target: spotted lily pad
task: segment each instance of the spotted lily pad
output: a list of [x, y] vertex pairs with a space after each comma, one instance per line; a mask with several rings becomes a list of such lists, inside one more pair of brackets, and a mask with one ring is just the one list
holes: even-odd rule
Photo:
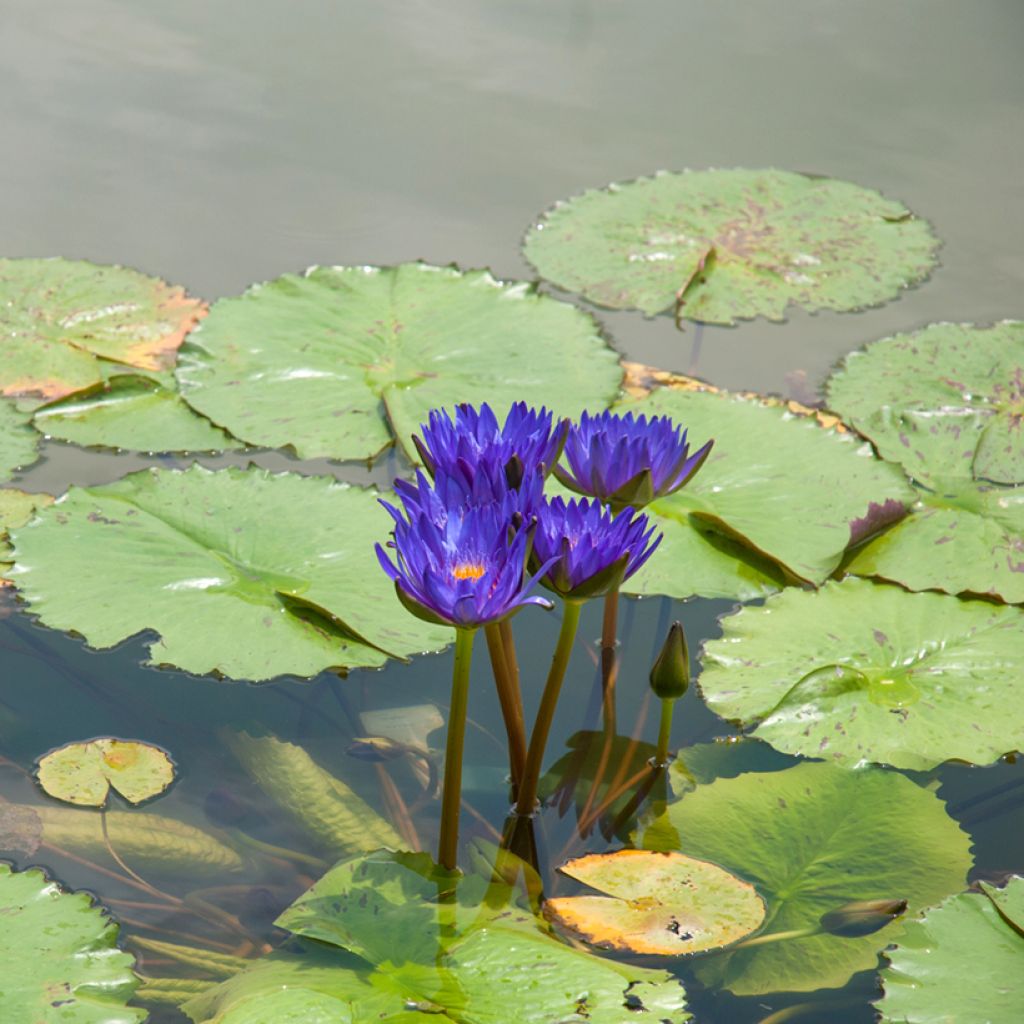
[[37, 460], [40, 435], [31, 425], [29, 414], [19, 411], [12, 402], [0, 399], [0, 480], [8, 480], [16, 470], [29, 466]]
[[690, 320], [726, 324], [759, 316], [781, 321], [790, 302], [806, 309], [854, 310], [886, 302], [930, 273], [938, 244], [927, 223], [914, 217], [903, 205], [865, 188], [844, 181], [777, 170], [732, 169], [665, 173], [583, 193], [550, 209], [526, 236], [525, 255], [543, 277], [604, 307], [639, 309], [649, 316], [671, 309]]
[[952, 1021], [1006, 1023], [1024, 1019], [1024, 939], [1020, 919], [1006, 914], [1002, 909], [1008, 902], [1019, 908], [1024, 900], [1024, 878], [1013, 876], [1002, 890], [984, 884], [982, 893], [959, 893], [926, 912], [920, 920], [910, 922], [895, 948], [884, 953], [889, 965], [880, 973], [885, 996], [876, 1003], [883, 1024], [945, 1024]]
[[558, 870], [607, 895], [548, 898], [543, 907], [547, 917], [599, 948], [644, 954], [681, 955], [725, 947], [754, 931], [764, 919], [765, 907], [753, 886], [716, 865], [672, 851], [661, 852], [627, 849], [607, 854], [594, 854], [572, 860]]
[[264, 680], [281, 674], [314, 675], [323, 669], [382, 665], [388, 654], [402, 656], [440, 648], [450, 641], [450, 630], [425, 624], [404, 612], [375, 558], [373, 544], [387, 535], [390, 519], [377, 502], [377, 492], [326, 479], [271, 473], [257, 468], [211, 471], [196, 465], [185, 471], [146, 470], [110, 484], [89, 488], [72, 487], [59, 501], [12, 534], [17, 560], [12, 576], [32, 610], [47, 626], [79, 632], [93, 647], [109, 647], [148, 629], [160, 635], [150, 646], [152, 660], [199, 674], [214, 672], [233, 678]]
[[461, 272], [452, 267], [406, 264], [393, 267], [318, 267], [253, 287], [241, 297], [222, 300], [182, 351], [177, 374], [185, 399], [196, 409], [243, 441], [269, 447], [291, 446], [301, 458], [363, 459], [372, 457], [396, 440], [415, 461], [411, 437], [433, 408], [488, 401], [499, 411], [524, 398], [564, 416], [606, 407], [616, 397], [623, 374], [614, 353], [601, 338], [596, 321], [575, 307], [541, 294], [528, 284], [503, 284], [484, 271]]
[[116, 948], [118, 929], [86, 893], [69, 893], [36, 869], [15, 873], [7, 864], [0, 864], [0, 911], [5, 925], [0, 933], [0, 1019], [11, 1024], [129, 1024], [146, 1020], [147, 1012], [126, 1006], [139, 982], [132, 971], [133, 956]]
[[99, 738], [88, 742], [72, 743], [56, 749], [40, 759], [36, 773], [39, 784], [48, 795], [71, 804], [100, 807], [106, 803], [111, 788], [130, 803], [137, 804], [159, 795], [169, 787], [175, 777], [174, 765], [167, 753], [158, 747], [138, 741], [125, 741], [114, 738]]
[[903, 588], [852, 579], [828, 584], [817, 593], [790, 590], [769, 599], [762, 607], [746, 607], [722, 619], [723, 638], [705, 643], [699, 684], [709, 708], [752, 729], [753, 735], [786, 752], [830, 759], [848, 766], [877, 762], [923, 771], [952, 758], [984, 765], [1024, 745], [1024, 710], [1020, 710], [1019, 685], [1024, 669], [1024, 610], [981, 601], [965, 601], [943, 594], [906, 592]]
[[61, 259], [0, 259], [0, 394], [49, 402], [103, 382], [103, 360], [147, 370], [165, 370], [171, 368], [185, 335], [207, 311], [204, 302], [188, 297], [182, 289], [129, 269]]
[[875, 968], [878, 952], [900, 937], [905, 924], [899, 920], [872, 934], [853, 938], [819, 933], [764, 942], [761, 938], [780, 933], [818, 931], [821, 916], [856, 900], [907, 899], [911, 914], [962, 888], [971, 863], [970, 841], [934, 794], [896, 773], [873, 768], [850, 771], [827, 763], [805, 762], [780, 771], [749, 773], [699, 786], [676, 802], [642, 833], [642, 846], [655, 850], [674, 850], [715, 863], [753, 883], [765, 901], [768, 913], [757, 943], [698, 960], [693, 967], [703, 984], [724, 987], [741, 996], [777, 991], [805, 991], [844, 985], [855, 972]]
[[646, 509], [666, 535], [661, 547], [625, 588], [634, 593], [749, 598], [771, 592], [788, 578], [820, 583], [837, 567], [847, 547], [903, 513], [913, 494], [902, 473], [874, 457], [869, 446], [846, 434], [825, 430], [809, 418], [726, 394], [657, 389], [644, 400], [620, 404], [621, 411], [669, 416], [685, 427], [696, 443], [714, 437], [714, 450], [698, 474], [679, 492], [654, 502]]

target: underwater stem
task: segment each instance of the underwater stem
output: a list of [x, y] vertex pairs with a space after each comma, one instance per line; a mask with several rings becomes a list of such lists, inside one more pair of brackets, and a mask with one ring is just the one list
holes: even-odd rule
[[575, 639], [583, 602], [565, 600], [561, 629], [531, 736], [525, 769], [516, 808], [518, 814], [527, 816], [533, 813], [545, 749], [560, 691]]
[[462, 764], [472, 650], [475, 631], [456, 627], [456, 634], [452, 687], [446, 748], [441, 820], [437, 862], [444, 868], [451, 870], [456, 869], [461, 790]]

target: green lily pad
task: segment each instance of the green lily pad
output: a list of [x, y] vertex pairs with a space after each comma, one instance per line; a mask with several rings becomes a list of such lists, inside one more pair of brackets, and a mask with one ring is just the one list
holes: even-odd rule
[[0, 259], [0, 394], [51, 401], [103, 382], [103, 359], [145, 370], [170, 370], [184, 337], [205, 313], [205, 303], [185, 295], [184, 290], [129, 269], [61, 259]]
[[641, 954], [680, 955], [726, 947], [753, 932], [765, 918], [765, 907], [753, 886], [717, 866], [673, 851], [660, 852], [627, 849], [605, 854], [593, 854], [572, 860], [558, 870], [607, 896], [578, 896], [547, 899], [543, 910], [548, 918], [597, 947]]
[[372, 545], [387, 535], [390, 520], [372, 491], [324, 479], [272, 473], [257, 468], [211, 471], [195, 465], [186, 471], [146, 470], [105, 486], [75, 488], [13, 535], [17, 564], [11, 575], [34, 613], [49, 627], [77, 631], [94, 647], [107, 648], [147, 629], [160, 635], [150, 646], [152, 660], [198, 674], [212, 673], [259, 682], [285, 673], [309, 677], [322, 670], [381, 665], [388, 654], [405, 655], [440, 648], [449, 641], [450, 630], [424, 624], [402, 610], [390, 581], [377, 565]]
[[[946, 813], [942, 800], [899, 774], [872, 768], [851, 771], [830, 764], [806, 762], [781, 771], [747, 774], [698, 787], [673, 804], [642, 834], [644, 848], [672, 849], [713, 862], [754, 884], [768, 906], [762, 936], [817, 928], [822, 915], [855, 900], [907, 899], [910, 914], [962, 888], [971, 863], [969, 838]], [[694, 968], [704, 985], [725, 987], [740, 996], [779, 991], [804, 991], [844, 985], [855, 972], [874, 968], [879, 951], [902, 935], [903, 923], [899, 920], [872, 935], [850, 938], [818, 934], [737, 948], [696, 962]]]
[[0, 1020], [38, 1024], [128, 1024], [145, 1020], [146, 1012], [126, 1006], [139, 983], [132, 971], [133, 957], [117, 948], [118, 928], [85, 893], [68, 893], [38, 870], [15, 872], [6, 864], [0, 864], [0, 910], [4, 923], [0, 945]]
[[49, 404], [37, 410], [33, 418], [36, 428], [45, 435], [85, 446], [103, 446], [126, 450], [153, 452], [197, 452], [231, 450], [243, 447], [240, 443], [199, 415], [182, 399], [171, 374], [147, 375], [122, 373], [111, 377], [100, 387]]
[[381, 852], [339, 863], [277, 920], [278, 925], [302, 936], [348, 949], [377, 967], [369, 979], [376, 988], [400, 992], [418, 1008], [466, 1024], [506, 1024], [513, 1004], [517, 1024], [543, 1024], [582, 1017], [594, 1024], [622, 1024], [624, 1010], [649, 1011], [652, 1019], [675, 1024], [689, 1019], [681, 986], [667, 973], [605, 961], [563, 944], [544, 931], [532, 914], [515, 906], [508, 886], [476, 876], [465, 878], [436, 867], [427, 855]]
[[[918, 332], [881, 339], [848, 356], [827, 383], [829, 406], [874, 442], [884, 457], [903, 464], [911, 476], [924, 482], [955, 475], [1003, 484], [1024, 484], [1024, 322], [1005, 321], [989, 328], [952, 324], [934, 324]], [[913, 413], [921, 428], [910, 439], [900, 428], [899, 413]], [[897, 416], [878, 417], [884, 408]]]
[[71, 804], [100, 807], [106, 803], [111, 788], [130, 803], [137, 804], [162, 794], [173, 781], [175, 772], [173, 763], [167, 753], [158, 747], [138, 741], [125, 741], [114, 738], [98, 738], [91, 741], [67, 744], [40, 758], [36, 773], [39, 784], [48, 795]]
[[985, 765], [1022, 746], [1024, 723], [1017, 689], [1024, 670], [1024, 610], [980, 601], [965, 601], [943, 594], [913, 592], [864, 580], [848, 579], [813, 592], [790, 590], [769, 599], [762, 607], [746, 607], [722, 619], [723, 637], [705, 643], [699, 684], [708, 706], [718, 714], [753, 728], [752, 734], [785, 752], [830, 759], [850, 767], [876, 761], [907, 769], [926, 770], [951, 758]]
[[959, 893], [927, 911], [920, 920], [909, 922], [896, 947], [884, 953], [889, 963], [881, 973], [885, 996], [876, 1003], [883, 1024], [946, 1024], [953, 1021], [997, 1023], [1024, 1020], [1024, 934], [1000, 913], [999, 907], [1004, 900], [1019, 905], [1024, 896], [1024, 878], [1012, 877], [1003, 890], [985, 886], [983, 893]]
[[[661, 547], [624, 589], [635, 593], [750, 598], [778, 588], [786, 577], [820, 583], [837, 567], [847, 547], [878, 527], [875, 522], [899, 517], [914, 494], [899, 470], [876, 459], [866, 445], [845, 434], [822, 429], [813, 420], [731, 395], [658, 389], [643, 401], [623, 403], [616, 408], [642, 414], [667, 416], [686, 427], [695, 443], [714, 437], [715, 446], [700, 472], [682, 489], [649, 505], [647, 511], [666, 535]], [[711, 528], [733, 544], [712, 544], [700, 532]]]
[[[37, 508], [42, 508], [53, 503], [54, 499], [50, 494], [29, 493], [13, 488], [0, 488], [0, 573], [6, 575], [12, 564], [13, 554], [8, 538], [8, 531], [24, 525], [32, 518]], [[7, 579], [0, 577], [0, 587], [12, 585]]]
[[759, 316], [781, 321], [790, 302], [806, 309], [855, 310], [894, 299], [904, 287], [923, 281], [934, 265], [938, 243], [927, 223], [914, 217], [906, 207], [871, 190], [847, 182], [777, 170], [730, 169], [665, 173], [583, 193], [550, 209], [527, 235], [524, 252], [541, 276], [600, 305], [616, 309], [635, 308], [650, 316], [671, 309], [690, 320], [726, 324]]
[[606, 345], [593, 318], [574, 307], [541, 294], [527, 284], [503, 284], [484, 271], [461, 272], [452, 267], [406, 264], [391, 268], [351, 267], [316, 268], [254, 287], [240, 297], [220, 301], [183, 350], [176, 373], [185, 399], [197, 410], [244, 441], [269, 447], [291, 446], [301, 458], [369, 459], [396, 440], [413, 460], [417, 460], [410, 438], [433, 408], [488, 401], [499, 413], [523, 397], [564, 417], [607, 406], [616, 397], [623, 375], [614, 352]]
[[0, 400], [0, 479], [7, 480], [15, 471], [33, 464], [38, 459], [38, 446], [41, 440], [40, 434], [32, 427], [29, 415], [20, 411], [9, 401]]

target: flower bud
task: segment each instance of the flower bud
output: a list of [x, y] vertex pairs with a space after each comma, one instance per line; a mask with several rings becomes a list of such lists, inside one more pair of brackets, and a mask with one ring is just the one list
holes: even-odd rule
[[821, 916], [820, 923], [823, 930], [831, 934], [844, 937], [857, 937], [869, 935], [879, 930], [903, 914], [907, 908], [907, 900], [884, 899], [851, 902]]
[[682, 624], [677, 621], [671, 626], [661, 651], [651, 670], [649, 678], [651, 687], [657, 698], [673, 700], [682, 697], [688, 689], [690, 676], [688, 648]]

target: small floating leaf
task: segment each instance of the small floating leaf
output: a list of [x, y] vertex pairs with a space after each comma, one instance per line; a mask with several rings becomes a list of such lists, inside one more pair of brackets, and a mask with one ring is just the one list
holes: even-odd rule
[[926, 911], [920, 919], [908, 923], [895, 948], [884, 952], [889, 964], [880, 972], [885, 994], [876, 1004], [883, 1024], [945, 1024], [952, 1021], [1006, 1022], [1024, 1020], [1024, 934], [999, 911], [1007, 902], [1019, 907], [1024, 899], [1024, 878], [1013, 876], [1002, 890], [984, 884], [982, 893], [961, 893]]
[[1024, 717], [1018, 690], [1024, 667], [1024, 610], [932, 593], [911, 594], [901, 588], [849, 578], [841, 583], [831, 582], [815, 593], [792, 589], [771, 598], [760, 608], [746, 607], [722, 619], [723, 637], [706, 643], [699, 685], [709, 707], [722, 716], [753, 727], [752, 734], [785, 752], [829, 759], [851, 767], [868, 761], [923, 771], [952, 758], [984, 765], [1024, 745]]
[[871, 190], [844, 181], [777, 170], [732, 169], [665, 173], [586, 192], [551, 208], [527, 235], [524, 253], [543, 277], [604, 307], [639, 309], [649, 315], [676, 308], [686, 319], [725, 324], [760, 316], [781, 321], [790, 302], [806, 309], [856, 310], [895, 298], [902, 289], [925, 278], [934, 264], [937, 241], [926, 223], [912, 216], [905, 207]]
[[308, 676], [327, 668], [382, 665], [387, 653], [405, 655], [442, 647], [450, 640], [450, 630], [426, 625], [403, 612], [389, 580], [378, 567], [372, 545], [387, 536], [390, 520], [373, 491], [326, 479], [272, 473], [257, 468], [211, 471], [195, 465], [186, 471], [145, 470], [108, 485], [71, 489], [60, 501], [15, 533], [17, 586], [46, 626], [79, 631], [93, 647], [109, 647], [146, 629], [157, 630], [161, 638], [150, 646], [154, 663], [175, 665], [196, 674], [217, 672], [229, 677], [262, 680], [286, 673]]
[[132, 971], [133, 957], [117, 948], [118, 928], [85, 893], [69, 893], [36, 869], [15, 873], [7, 864], [0, 864], [0, 916], [5, 924], [0, 935], [0, 1020], [14, 1024], [127, 1024], [146, 1020], [146, 1011], [126, 1006], [139, 984]]
[[[759, 597], [773, 589], [769, 573], [756, 567], [775, 562], [774, 573], [820, 583], [835, 569], [848, 545], [856, 540], [873, 510], [886, 509], [890, 518], [900, 515], [914, 494], [899, 471], [875, 458], [868, 447], [849, 435], [823, 429], [811, 419], [730, 395], [658, 389], [643, 401], [624, 403], [617, 409], [646, 415], [667, 415], [685, 427], [696, 443], [713, 437], [716, 444], [702, 469], [681, 491], [655, 502], [646, 508], [666, 535], [661, 547], [625, 589], [635, 593], [665, 593], [672, 596]], [[700, 527], [726, 534], [714, 548]], [[736, 557], [747, 546], [745, 560]]]
[[61, 259], [0, 259], [0, 394], [51, 401], [103, 382], [103, 360], [148, 370], [170, 369], [185, 335], [206, 312], [205, 303], [186, 296], [184, 290], [129, 269]]
[[105, 805], [111, 787], [130, 803], [137, 804], [154, 797], [165, 791], [174, 779], [174, 765], [167, 753], [160, 748], [138, 741], [125, 741], [114, 738], [99, 738], [91, 741], [68, 744], [51, 752], [40, 759], [36, 776], [44, 791], [54, 798], [78, 805], [100, 807]]
[[594, 854], [572, 860], [558, 870], [603, 893], [608, 897], [580, 896], [548, 899], [543, 906], [547, 916], [597, 947], [641, 954], [681, 955], [725, 947], [754, 931], [764, 919], [765, 907], [753, 886], [716, 865], [676, 853], [626, 849], [607, 854]]
[[526, 284], [504, 284], [487, 273], [414, 263], [391, 267], [318, 267], [253, 287], [241, 297], [221, 300], [181, 354], [177, 374], [184, 396], [192, 406], [243, 441], [269, 447], [291, 446], [301, 458], [369, 459], [395, 440], [413, 460], [418, 459], [410, 440], [431, 409], [487, 401], [501, 414], [513, 402], [527, 398], [564, 416], [607, 406], [616, 396], [623, 375], [613, 351], [604, 343], [595, 320], [575, 307], [541, 294]]
[[[764, 935], [819, 928], [821, 916], [856, 900], [907, 899], [911, 914], [962, 887], [971, 862], [969, 838], [947, 814], [940, 799], [897, 773], [870, 768], [852, 771], [828, 764], [807, 762], [779, 771], [750, 773], [700, 786], [679, 799], [645, 832], [643, 845], [659, 849], [676, 848], [687, 855], [709, 860], [754, 883], [768, 906]], [[873, 934], [857, 938], [818, 934], [728, 950], [693, 964], [701, 981], [708, 986], [723, 986], [738, 995], [842, 986], [855, 972], [875, 968], [878, 951], [899, 938], [905, 925], [902, 919]], [[678, 845], [666, 846], [663, 841], [674, 836]]]

